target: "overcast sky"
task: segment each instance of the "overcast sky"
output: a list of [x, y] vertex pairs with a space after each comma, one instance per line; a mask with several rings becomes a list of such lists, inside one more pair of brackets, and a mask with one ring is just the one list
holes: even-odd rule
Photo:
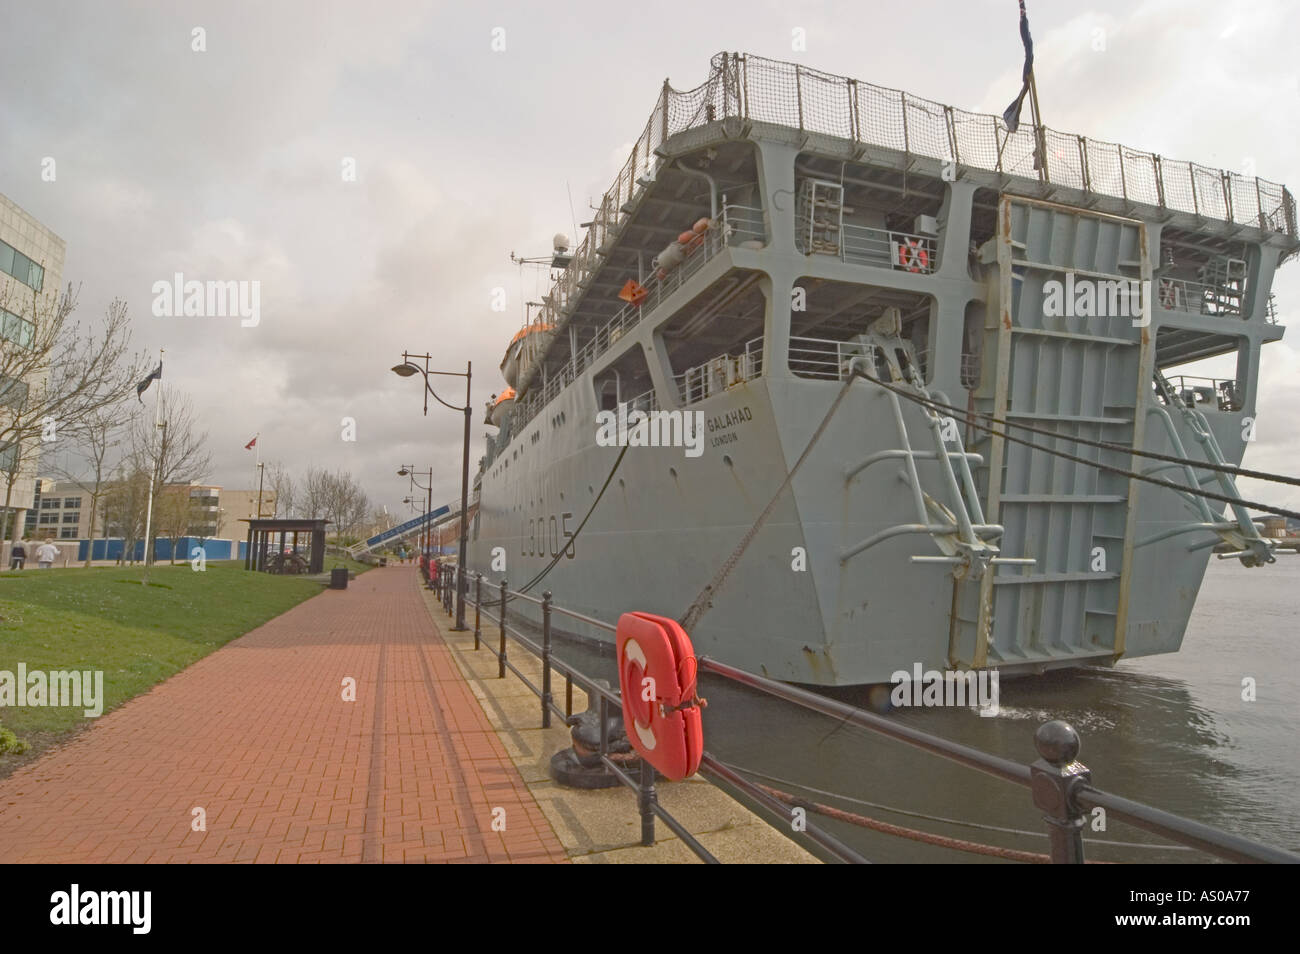
[[[394, 473], [403, 462], [434, 469], [435, 499], [449, 500], [459, 493], [461, 420], [441, 407], [422, 420], [419, 383], [389, 373], [404, 349], [434, 352], [438, 368], [475, 367], [473, 462], [482, 454], [481, 403], [504, 386], [497, 371], [504, 346], [522, 321], [522, 300], [542, 293], [545, 274], [511, 265], [508, 254], [545, 255], [555, 231], [572, 233], [624, 162], [667, 77], [681, 90], [705, 81], [712, 53], [733, 50], [799, 62], [970, 109], [999, 113], [1018, 90], [1021, 55], [1015, 0], [940, 0], [930, 3], [568, 0], [561, 3], [95, 2], [6, 3], [0, 61], [0, 190], [67, 241], [65, 280], [81, 285], [80, 317], [98, 316], [115, 296], [129, 302], [139, 349], [166, 349], [165, 382], [188, 391], [211, 438], [215, 484], [255, 487], [254, 454], [241, 448], [258, 431], [264, 457], [299, 475], [310, 465], [351, 470], [375, 500], [400, 517], [407, 482]], [[1282, 1], [1160, 0], [1070, 3], [1029, 0], [1041, 104], [1049, 126], [1238, 171], [1251, 160], [1262, 177], [1300, 187], [1300, 82], [1296, 79], [1300, 4]], [[1293, 334], [1264, 352], [1257, 442], [1246, 465], [1300, 474], [1300, 347]], [[196, 279], [260, 281], [261, 324], [243, 328], [237, 318], [158, 318], [151, 315], [152, 284], [177, 272]], [[1275, 284], [1284, 322], [1300, 324], [1300, 266], [1291, 264]], [[1300, 508], [1300, 493], [1246, 482], [1242, 493]], [[510, 296], [504, 314], [489, 308], [497, 285]], [[343, 157], [356, 158], [357, 182], [342, 181]], [[341, 440], [344, 416], [356, 418], [356, 443]], [[43, 158], [56, 159], [56, 181], [41, 180]], [[805, 30], [807, 51], [791, 50], [794, 28]], [[193, 29], [205, 30], [206, 52], [192, 51]], [[490, 49], [496, 27], [505, 28], [505, 51]], [[1100, 27], [1106, 50], [1092, 49]]]

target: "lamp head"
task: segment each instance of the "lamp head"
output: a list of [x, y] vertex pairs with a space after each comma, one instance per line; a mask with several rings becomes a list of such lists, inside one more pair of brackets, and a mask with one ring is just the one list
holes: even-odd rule
[[396, 374], [402, 377], [409, 377], [419, 372], [420, 368], [409, 362], [404, 363], [394, 366], [391, 370]]

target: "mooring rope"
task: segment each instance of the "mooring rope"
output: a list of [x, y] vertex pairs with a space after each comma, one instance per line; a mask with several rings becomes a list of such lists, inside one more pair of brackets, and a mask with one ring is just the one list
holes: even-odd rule
[[[994, 436], [1058, 457], [1096, 469], [1164, 487], [1182, 493], [1191, 494], [1232, 505], [1237, 505], [1272, 514], [1300, 520], [1300, 512], [1191, 487], [1174, 482], [1080, 457], [1007, 434], [979, 421], [969, 412], [959, 411], [967, 423]], [[917, 404], [934, 409], [947, 409], [951, 407], [880, 380], [856, 367], [850, 374], [850, 378], [861, 377]], [[1208, 466], [1188, 459], [1171, 458], [1195, 468]], [[1059, 440], [1075, 441], [1080, 439], [1055, 432], [1047, 432]], [[1141, 453], [1135, 449], [1126, 449], [1125, 453]], [[1010, 424], [1015, 428], [1022, 425]]]

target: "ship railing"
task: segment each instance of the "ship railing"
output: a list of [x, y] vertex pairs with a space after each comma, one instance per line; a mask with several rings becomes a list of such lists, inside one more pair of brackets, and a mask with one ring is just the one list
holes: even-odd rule
[[[1045, 822], [1051, 854], [1034, 856], [988, 845], [973, 846], [1003, 858], [1084, 864], [1083, 831], [1098, 812], [1171, 841], [1229, 861], [1248, 863], [1300, 863], [1300, 855], [1264, 844], [1095, 788], [1091, 770], [1077, 760], [1081, 740], [1070, 724], [1057, 720], [1042, 723], [1033, 736], [1039, 759], [1028, 765], [968, 746], [796, 686], [779, 682], [703, 656], [697, 658], [697, 673], [714, 676], [857, 727], [1030, 790], [1032, 807]], [[662, 820], [703, 862], [718, 863], [713, 854], [658, 802], [654, 769], [642, 759], [638, 778], [610, 757], [609, 717], [622, 711], [621, 692], [553, 655], [556, 613], [613, 636], [618, 630], [612, 623], [557, 605], [550, 590], [538, 597], [510, 589], [505, 578], [493, 584], [477, 572], [466, 604], [474, 607], [474, 650], [486, 649], [497, 659], [499, 680], [511, 671], [539, 699], [541, 728], [551, 728], [553, 716], [574, 725], [573, 688], [577, 685], [599, 708], [601, 762], [623, 785], [637, 792], [642, 846], [655, 844], [655, 820]], [[811, 846], [818, 855], [853, 863], [868, 861], [857, 850], [806, 818], [825, 806], [759, 785], [705, 751], [698, 774], [743, 803], [756, 808], [773, 827]], [[537, 606], [541, 619], [539, 639], [512, 624], [508, 605], [515, 599]], [[456, 579], [453, 568], [443, 567], [433, 581], [444, 609], [454, 615]], [[517, 667], [509, 655], [511, 642], [540, 660], [540, 685]], [[554, 699], [553, 678], [557, 674], [565, 680], [564, 707]], [[496, 628], [496, 648], [489, 645], [482, 628], [485, 621]], [[469, 577], [459, 576], [468, 591]]]
[[1192, 280], [1166, 277], [1158, 280], [1158, 303], [1167, 310], [1212, 316], [1243, 317], [1242, 290]]
[[682, 406], [692, 405], [737, 384], [761, 377], [762, 369], [763, 337], [759, 336], [747, 342], [739, 355], [722, 354], [673, 377]]
[[842, 238], [840, 246], [840, 259], [846, 263], [863, 264], [927, 274], [933, 273], [937, 266], [935, 237], [905, 233], [845, 223], [842, 227]]
[[[541, 389], [533, 388], [522, 403], [514, 409], [516, 428], [522, 428], [566, 387], [578, 378], [581, 373], [656, 309], [723, 249], [749, 237], [763, 238], [761, 215], [755, 232], [752, 218], [744, 218], [745, 214], [757, 211], [738, 206], [725, 206], [722, 228], [712, 228], [702, 234], [700, 243], [680, 265], [662, 275], [654, 274], [642, 284], [647, 294], [638, 302], [625, 304], [582, 345], [560, 372], [550, 377]], [[726, 227], [738, 212], [740, 225], [733, 230]]]
[[747, 242], [757, 242], [765, 245], [767, 240], [766, 218], [763, 209], [732, 204], [725, 204], [725, 195], [722, 213], [723, 223], [723, 231], [729, 245], [735, 246]]
[[791, 336], [789, 347], [789, 370], [797, 376], [830, 380], [845, 380], [851, 371], [853, 359], [866, 356], [873, 347], [856, 341], [843, 341], [796, 336]]
[[1297, 237], [1296, 202], [1282, 184], [1129, 149], [1124, 146], [1024, 123], [1012, 134], [999, 116], [967, 112], [897, 90], [807, 68], [803, 65], [736, 53], [719, 53], [712, 58], [709, 78], [699, 86], [686, 91], [673, 89], [667, 81], [631, 153], [599, 205], [580, 245], [545, 299], [544, 318], [558, 328], [603, 262], [602, 255], [631, 217], [660, 163], [659, 147], [677, 133], [725, 122], [766, 122], [898, 153], [907, 169], [917, 157], [1014, 176]]
[[1236, 379], [1222, 379], [1184, 375], [1166, 377], [1168, 391], [1157, 389], [1157, 397], [1163, 403], [1169, 403], [1169, 398], [1182, 402], [1183, 406], [1190, 408], [1209, 406], [1221, 411], [1241, 411], [1241, 397]]

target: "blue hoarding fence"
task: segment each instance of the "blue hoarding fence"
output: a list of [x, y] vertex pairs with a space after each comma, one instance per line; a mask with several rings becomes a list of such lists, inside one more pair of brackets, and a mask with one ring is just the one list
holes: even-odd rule
[[[244, 558], [247, 542], [239, 540], [237, 548], [235, 541], [219, 539], [204, 539], [184, 537], [177, 541], [175, 550], [177, 562], [186, 562], [194, 557], [196, 547], [202, 550], [205, 561], [227, 560]], [[77, 561], [84, 561], [89, 547], [93, 561], [121, 560], [126, 542], [121, 538], [109, 538], [90, 541], [84, 540], [79, 541]], [[172, 542], [167, 539], [157, 539], [155, 549], [155, 562], [170, 561], [172, 557]], [[141, 540], [136, 542], [132, 559], [136, 562], [144, 562], [145, 543]]]

